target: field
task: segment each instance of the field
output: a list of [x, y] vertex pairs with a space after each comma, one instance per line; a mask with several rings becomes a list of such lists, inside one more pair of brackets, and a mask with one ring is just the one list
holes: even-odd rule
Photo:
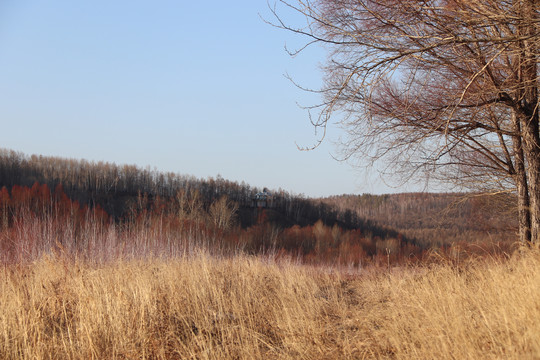
[[241, 255], [228, 257], [211, 256], [202, 252], [172, 259], [122, 260], [94, 263], [65, 256], [60, 253], [44, 255], [30, 263], [4, 265], [0, 271], [0, 358], [7, 359], [278, 359], [357, 359], [365, 358], [420, 359], [531, 359], [540, 357], [540, 253], [526, 250], [505, 260], [488, 259], [464, 262], [458, 266], [443, 261], [429, 266], [357, 271], [352, 273], [325, 267], [311, 267], [299, 265], [289, 260], [273, 261], [266, 258]]
[[201, 181], [107, 164], [94, 164], [56, 159], [26, 158], [12, 154], [6, 159], [0, 150], [0, 174], [4, 177], [0, 200], [0, 359], [419, 359], [540, 359], [540, 251], [517, 247], [512, 211], [498, 211], [495, 200], [512, 205], [511, 198], [466, 200], [446, 217], [438, 216], [456, 197], [451, 194], [376, 196], [345, 196], [322, 200], [306, 199], [281, 192], [273, 198], [271, 207], [252, 203], [259, 190], [220, 179]]

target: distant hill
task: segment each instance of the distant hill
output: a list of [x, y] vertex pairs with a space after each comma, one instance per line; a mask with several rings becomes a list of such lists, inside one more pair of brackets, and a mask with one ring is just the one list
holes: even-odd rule
[[465, 241], [472, 242], [486, 240], [501, 241], [516, 240], [517, 224], [515, 209], [515, 198], [509, 194], [484, 195], [469, 193], [402, 193], [400, 194], [372, 195], [368, 194], [360, 195], [344, 195], [325, 198], [323, 202], [341, 211], [350, 210], [357, 216], [370, 221], [380, 226], [386, 226], [398, 231], [411, 238], [415, 238], [423, 246], [434, 245], [438, 246], [457, 241]]
[[[186, 175], [143, 168], [132, 165], [119, 165], [112, 163], [33, 155], [29, 156], [25, 154], [6, 149], [0, 149], [0, 188], [5, 186], [9, 191], [14, 185], [32, 187], [34, 183], [45, 184], [52, 190], [60, 183], [65, 193], [73, 200], [91, 206], [98, 205], [115, 219], [121, 219], [127, 216], [137, 204], [141, 203], [140, 198], [144, 195], [146, 204], [149, 208], [158, 197], [162, 201], [175, 201], [180, 192], [187, 198], [197, 197], [206, 212], [212, 203], [224, 196], [238, 205], [238, 222], [244, 228], [254, 225], [259, 219], [259, 212], [252, 199], [263, 190], [248, 184], [226, 180], [221, 177], [201, 179]], [[295, 225], [303, 226], [312, 225], [319, 220], [330, 227], [336, 224], [345, 229], [368, 228], [380, 237], [395, 236], [396, 232], [389, 229], [383, 229], [346, 210], [342, 211], [319, 199], [310, 199], [279, 189], [269, 191], [275, 199], [267, 212], [267, 219], [283, 228]]]
[[[199, 239], [213, 238], [214, 247], [221, 243], [252, 253], [273, 251], [286, 253], [316, 262], [338, 261], [342, 263], [360, 263], [359, 259], [380, 263], [391, 253], [394, 261], [420, 256], [426, 249], [448, 247], [457, 242], [477, 243], [514, 242], [516, 227], [512, 196], [508, 195], [486, 197], [473, 194], [440, 194], [418, 193], [387, 195], [343, 195], [317, 199], [307, 198], [281, 190], [262, 190], [245, 183], [229, 181], [220, 177], [204, 179], [173, 173], [165, 173], [136, 166], [24, 154], [0, 148], [0, 192], [2, 203], [1, 215], [5, 231], [19, 222], [14, 214], [22, 214], [26, 211], [34, 212], [37, 216], [41, 207], [52, 214], [64, 207], [97, 210], [102, 223], [107, 215], [121, 238], [130, 232], [150, 227], [164, 238], [191, 237], [196, 230]], [[84, 210], [80, 210], [79, 231], [85, 231]], [[40, 196], [40, 201], [31, 200], [35, 196]]]

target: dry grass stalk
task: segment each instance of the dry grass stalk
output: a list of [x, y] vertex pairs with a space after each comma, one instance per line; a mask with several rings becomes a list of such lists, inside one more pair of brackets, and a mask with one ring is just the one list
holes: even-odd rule
[[172, 359], [176, 358], [209, 359], [279, 359], [396, 358], [478, 359], [499, 358], [512, 359], [539, 358], [540, 351], [540, 254], [532, 253], [502, 262], [482, 261], [460, 268], [444, 265], [352, 276], [286, 263], [269, 263], [253, 257], [217, 258], [202, 254], [194, 257], [174, 260], [118, 261], [98, 265], [68, 260], [58, 256], [46, 256], [29, 265], [5, 265], [0, 271], [0, 359]]

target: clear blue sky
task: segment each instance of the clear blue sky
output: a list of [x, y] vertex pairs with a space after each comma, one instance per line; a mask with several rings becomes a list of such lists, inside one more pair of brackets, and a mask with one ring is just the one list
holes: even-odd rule
[[317, 99], [294, 87], [283, 75], [288, 73], [301, 84], [313, 87], [320, 85], [322, 75], [317, 66], [326, 59], [322, 49], [311, 49], [293, 59], [284, 51], [284, 45], [301, 44], [301, 39], [265, 24], [258, 16], [271, 17], [265, 0], [223, 1], [150, 1], [96, 0], [90, 1], [0, 0], [0, 146], [27, 153], [130, 164], [205, 178], [220, 175], [227, 179], [246, 182], [254, 186], [284, 189], [309, 196], [367, 192], [376, 193], [403, 191], [386, 187], [373, 170], [370, 176], [332, 158], [337, 149], [333, 143], [341, 134], [336, 126], [330, 127], [328, 140], [319, 148], [310, 152], [297, 151], [296, 143], [309, 146], [317, 139], [306, 112], [298, 107], [297, 102], [307, 105], [316, 103]]

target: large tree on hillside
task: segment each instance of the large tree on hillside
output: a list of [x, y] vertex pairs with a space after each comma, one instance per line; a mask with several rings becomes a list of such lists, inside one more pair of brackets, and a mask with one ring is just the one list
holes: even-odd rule
[[[329, 53], [324, 69], [325, 76], [318, 116], [312, 119], [315, 126], [325, 128], [332, 117], [337, 115], [349, 135], [344, 143], [347, 156], [388, 160], [401, 166], [393, 168], [410, 176], [426, 175], [443, 177], [469, 187], [513, 191], [517, 194], [520, 231], [520, 239], [525, 242], [540, 242], [540, 142], [538, 108], [539, 15], [540, 3], [533, 0], [434, 0], [430, 1], [396, 0], [286, 0], [278, 2], [284, 7], [271, 7], [275, 16], [274, 25], [305, 36], [307, 45], [324, 44]], [[288, 10], [302, 14], [307, 21], [304, 27], [296, 27], [284, 20]]]

